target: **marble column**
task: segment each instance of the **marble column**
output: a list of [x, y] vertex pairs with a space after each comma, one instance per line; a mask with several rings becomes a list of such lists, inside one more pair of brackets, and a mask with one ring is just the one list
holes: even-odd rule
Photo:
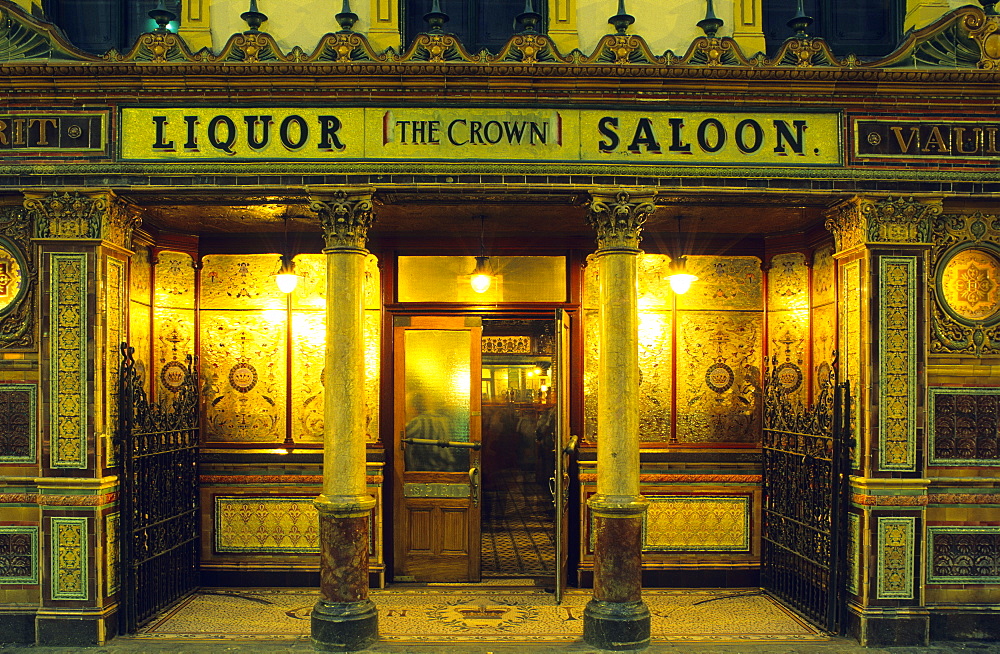
[[588, 500], [595, 533], [594, 568], [594, 594], [584, 611], [584, 639], [589, 645], [605, 649], [638, 649], [648, 646], [650, 637], [650, 615], [641, 595], [642, 519], [646, 504], [639, 487], [639, 436], [638, 395], [639, 391], [637, 273], [642, 226], [653, 209], [652, 195], [619, 190], [592, 192], [587, 215], [588, 223], [596, 230], [598, 247], [595, 257], [599, 270], [600, 357], [598, 371], [598, 436], [597, 493]]
[[327, 339], [325, 361], [327, 380], [324, 391], [324, 457], [322, 494], [315, 500], [320, 522], [321, 596], [312, 613], [311, 634], [316, 649], [327, 651], [353, 651], [366, 648], [378, 639], [377, 609], [368, 597], [368, 569], [369, 515], [376, 502], [366, 488], [366, 467], [364, 407], [363, 287], [367, 234], [374, 217], [371, 189], [337, 191], [326, 194], [313, 194], [311, 207], [320, 217], [324, 233], [327, 270]]

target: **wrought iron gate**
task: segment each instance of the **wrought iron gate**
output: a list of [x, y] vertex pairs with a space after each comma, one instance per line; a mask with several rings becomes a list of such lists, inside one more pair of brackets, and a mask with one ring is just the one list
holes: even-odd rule
[[173, 402], [150, 403], [136, 369], [132, 348], [123, 342], [119, 386], [119, 416], [116, 444], [122, 470], [120, 486], [121, 514], [119, 538], [121, 554], [121, 598], [119, 614], [119, 632], [124, 634], [133, 632], [163, 608], [197, 588], [199, 579], [198, 429], [198, 386], [193, 361], [189, 355], [186, 365], [177, 364], [170, 388], [176, 391]]
[[[762, 586], [770, 594], [785, 602], [828, 631], [838, 633], [843, 631], [846, 599], [846, 515], [848, 486], [850, 433], [848, 383], [837, 384], [835, 363], [826, 373], [818, 386], [816, 400], [810, 408], [790, 401], [788, 389], [801, 380], [801, 371], [796, 367], [792, 370], [775, 358], [766, 372], [764, 394]], [[784, 378], [787, 373], [796, 376], [796, 381]]]

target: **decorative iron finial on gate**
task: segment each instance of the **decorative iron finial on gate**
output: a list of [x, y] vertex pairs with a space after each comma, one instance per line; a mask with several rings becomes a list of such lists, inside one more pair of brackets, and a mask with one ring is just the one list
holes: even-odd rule
[[250, 5], [248, 11], [242, 13], [240, 17], [248, 24], [249, 28], [248, 33], [259, 33], [259, 28], [263, 22], [268, 21], [268, 16], [258, 11], [257, 0], [250, 0]]
[[341, 28], [341, 32], [351, 32], [354, 24], [358, 21], [359, 18], [357, 14], [352, 11], [350, 5], [350, 0], [343, 0], [343, 4], [341, 12], [336, 14], [335, 18]]
[[439, 0], [433, 0], [431, 9], [428, 13], [424, 14], [423, 19], [427, 22], [431, 32], [438, 33], [442, 32], [444, 24], [450, 20], [449, 16], [442, 11]]
[[707, 9], [705, 18], [698, 22], [697, 26], [701, 28], [709, 38], [715, 38], [717, 31], [723, 26], [724, 21], [716, 16], [713, 5], [713, 0], [707, 0]]
[[809, 37], [805, 30], [814, 22], [813, 18], [805, 14], [803, 0], [798, 0], [797, 5], [797, 13], [787, 24], [789, 28], [795, 30], [794, 38], [804, 39]]
[[519, 33], [535, 33], [538, 31], [537, 27], [541, 22], [542, 18], [541, 14], [537, 13], [534, 8], [533, 0], [526, 0], [523, 12], [517, 16], [515, 20], [520, 27]]
[[166, 9], [163, 0], [159, 0], [157, 6], [152, 10], [148, 12], [148, 16], [156, 22], [158, 26], [154, 32], [159, 33], [165, 33], [169, 32], [167, 27], [170, 22], [177, 19], [176, 14]]
[[995, 7], [997, 0], [979, 0], [980, 4], [983, 6], [983, 10], [986, 15], [999, 15]]
[[625, 0], [619, 0], [618, 7], [618, 13], [610, 18], [609, 18], [608, 22], [617, 30], [617, 34], [625, 36], [627, 28], [635, 22], [635, 18], [626, 12], [625, 7]]

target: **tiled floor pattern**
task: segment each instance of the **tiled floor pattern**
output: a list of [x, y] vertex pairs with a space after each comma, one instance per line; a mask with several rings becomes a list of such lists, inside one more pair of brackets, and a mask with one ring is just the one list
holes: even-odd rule
[[537, 485], [527, 472], [505, 470], [499, 472], [498, 483], [485, 491], [485, 509], [483, 518], [481, 570], [484, 577], [498, 576], [554, 575], [555, 550], [553, 517], [551, 497], [547, 491]]
[[[556, 604], [552, 595], [539, 588], [454, 586], [404, 587], [372, 591], [371, 596], [379, 610], [379, 631], [383, 642], [418, 643], [453, 642], [566, 643], [582, 639], [582, 612], [591, 595], [590, 591], [570, 590], [561, 605]], [[644, 590], [644, 597], [651, 611], [653, 640], [660, 642], [710, 642], [821, 641], [827, 638], [773, 600], [753, 590]], [[138, 638], [211, 640], [287, 638], [293, 640], [309, 638], [309, 614], [317, 598], [315, 589], [204, 589], [158, 617], [138, 633]]]

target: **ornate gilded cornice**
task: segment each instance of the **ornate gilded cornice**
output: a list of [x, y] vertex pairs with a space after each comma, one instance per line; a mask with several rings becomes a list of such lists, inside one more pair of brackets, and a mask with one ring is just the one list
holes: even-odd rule
[[368, 231], [375, 219], [373, 189], [351, 189], [334, 191], [327, 193], [313, 193], [310, 208], [319, 215], [324, 234], [326, 250], [358, 249], [362, 250], [366, 247]]
[[[119, 75], [127, 64], [158, 64], [190, 66], [205, 73], [229, 68], [238, 75], [243, 65], [265, 65], [268, 74], [304, 74], [303, 65], [326, 67], [348, 63], [370, 75], [389, 72], [379, 65], [412, 67], [413, 73], [430, 65], [471, 65], [465, 74], [536, 75], [561, 77], [617, 75], [655, 76], [689, 67], [706, 76], [705, 69], [791, 69], [802, 73], [803, 69], [846, 70], [872, 68], [978, 69], [995, 71], [1000, 65], [1000, 17], [986, 15], [979, 7], [967, 6], [951, 11], [932, 25], [910, 34], [895, 52], [881, 59], [864, 63], [853, 55], [837, 58], [824, 40], [816, 38], [793, 38], [786, 40], [772, 58], [759, 53], [748, 58], [734, 38], [697, 37], [682, 57], [669, 50], [657, 56], [641, 36], [633, 34], [609, 34], [602, 37], [589, 55], [577, 50], [563, 55], [548, 36], [541, 34], [516, 34], [495, 54], [485, 51], [471, 54], [454, 35], [432, 32], [417, 35], [402, 54], [390, 49], [378, 52], [363, 34], [347, 30], [324, 35], [309, 54], [297, 46], [286, 53], [269, 33], [252, 31], [233, 34], [217, 55], [207, 48], [192, 51], [181, 36], [168, 32], [144, 33], [126, 53], [111, 51], [102, 58]], [[9, 0], [0, 0], [0, 60], [4, 67], [21, 62], [71, 64], [103, 61], [72, 46], [53, 25], [35, 19]], [[24, 71], [16, 74], [38, 74], [38, 65], [22, 67]]]
[[131, 245], [133, 231], [141, 222], [138, 208], [122, 199], [111, 190], [88, 192], [25, 192], [24, 206], [33, 222], [35, 238], [60, 239], [100, 239], [126, 249]]
[[842, 252], [862, 245], [874, 243], [930, 243], [931, 221], [942, 212], [941, 198], [887, 198], [883, 199], [857, 196], [834, 205], [827, 213], [826, 228], [834, 234], [837, 252]]
[[640, 191], [614, 190], [590, 192], [591, 198], [587, 204], [587, 223], [597, 231], [598, 250], [638, 250], [642, 229], [649, 216], [655, 209], [653, 202], [654, 193]]

